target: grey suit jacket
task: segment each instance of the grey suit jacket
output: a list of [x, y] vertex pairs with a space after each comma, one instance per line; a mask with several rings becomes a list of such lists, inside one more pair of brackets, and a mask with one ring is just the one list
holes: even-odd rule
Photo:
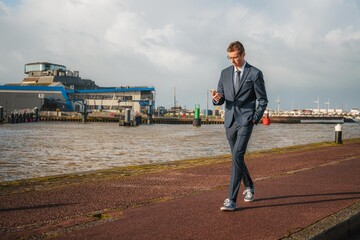
[[[225, 116], [224, 127], [230, 127], [235, 120], [239, 125], [243, 125], [253, 121], [258, 124], [267, 106], [268, 101], [262, 72], [257, 68], [252, 66], [246, 62], [245, 68], [240, 81], [239, 89], [234, 89], [233, 79], [234, 71], [234, 65], [222, 70], [220, 77], [217, 90], [223, 97], [217, 102], [213, 101], [214, 105], [221, 105], [225, 103]], [[256, 99], [258, 103], [256, 106]]]

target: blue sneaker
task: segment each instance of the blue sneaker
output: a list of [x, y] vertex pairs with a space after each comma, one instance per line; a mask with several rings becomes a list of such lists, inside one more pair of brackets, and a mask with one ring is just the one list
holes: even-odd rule
[[254, 195], [255, 189], [254, 187], [250, 188], [248, 186], [248, 189], [247, 187], [243, 193], [244, 196], [245, 194], [244, 199], [244, 201], [247, 202], [252, 202], [254, 199]]
[[221, 209], [223, 211], [235, 211], [236, 207], [236, 203], [233, 201], [229, 199], [225, 199], [224, 204], [223, 208], [222, 206]]

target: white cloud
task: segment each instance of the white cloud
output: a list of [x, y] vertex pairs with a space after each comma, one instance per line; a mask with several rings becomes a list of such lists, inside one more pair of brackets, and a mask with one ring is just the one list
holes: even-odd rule
[[347, 42], [354, 41], [360, 41], [360, 29], [355, 29], [355, 27], [353, 26], [348, 26], [346, 27], [341, 29], [339, 28], [332, 30], [324, 37], [325, 42], [329, 43], [328, 44], [337, 46]]
[[137, 43], [140, 37], [144, 34], [145, 28], [146, 23], [142, 20], [140, 15], [134, 12], [129, 11], [125, 11], [118, 14], [116, 19], [114, 23], [106, 30], [104, 38], [111, 43], [115, 45], [120, 49], [133, 49], [133, 50], [137, 47]]
[[6, 4], [1, 1], [0, 2], [0, 16], [3, 15], [8, 15], [9, 13], [9, 9]]
[[148, 59], [149, 61], [158, 66], [167, 68], [173, 72], [179, 71], [179, 69], [183, 69], [189, 67], [193, 64], [194, 57], [177, 48], [176, 42], [183, 38], [181, 30], [177, 30], [173, 24], [167, 24], [161, 29], [148, 29], [145, 35], [141, 39], [139, 43], [136, 47], [137, 52], [144, 54]]
[[[306, 0], [299, 2], [279, 0], [268, 2], [261, 1], [241, 2], [228, 0], [222, 1], [168, 1], [158, 0], [147, 2], [136, 0], [106, 0], [102, 1], [80, 0], [21, 0], [15, 6], [0, 0], [0, 34], [2, 38], [0, 48], [0, 84], [19, 81], [25, 76], [22, 71], [24, 63], [36, 61], [49, 61], [65, 65], [70, 69], [79, 70], [82, 77], [94, 79], [100, 86], [139, 85], [154, 84], [157, 90], [157, 103], [166, 105], [172, 101], [173, 88], [176, 84], [178, 99], [180, 104], [190, 106], [197, 100], [203, 105], [206, 98], [206, 89], [215, 88], [221, 69], [229, 65], [225, 57], [227, 44], [234, 40], [241, 40], [246, 48], [247, 60], [264, 71], [270, 96], [285, 95], [295, 91], [299, 96], [299, 101], [307, 102], [300, 95], [312, 93], [317, 97], [318, 93], [331, 95], [335, 88], [341, 86], [343, 92], [337, 96], [339, 102], [349, 98], [360, 106], [360, 100], [354, 90], [360, 88], [358, 66], [360, 62], [360, 12], [356, 1], [315, 1]], [[346, 90], [343, 81], [349, 86]], [[283, 103], [287, 98], [281, 97]]]

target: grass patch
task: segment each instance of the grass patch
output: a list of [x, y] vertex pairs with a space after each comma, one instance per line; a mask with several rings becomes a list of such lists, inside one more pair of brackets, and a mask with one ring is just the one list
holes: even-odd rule
[[104, 213], [98, 212], [95, 213], [93, 213], [92, 216], [94, 218], [97, 220], [101, 220], [110, 219], [113, 217]]

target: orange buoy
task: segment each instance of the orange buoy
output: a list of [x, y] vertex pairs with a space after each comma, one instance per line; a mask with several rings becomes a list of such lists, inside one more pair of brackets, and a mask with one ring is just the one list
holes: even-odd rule
[[263, 125], [270, 125], [270, 122], [269, 113], [266, 109], [264, 115], [264, 116], [262, 120]]
[[266, 117], [264, 119], [263, 117], [262, 123], [263, 121], [263, 125], [270, 125], [270, 118]]

